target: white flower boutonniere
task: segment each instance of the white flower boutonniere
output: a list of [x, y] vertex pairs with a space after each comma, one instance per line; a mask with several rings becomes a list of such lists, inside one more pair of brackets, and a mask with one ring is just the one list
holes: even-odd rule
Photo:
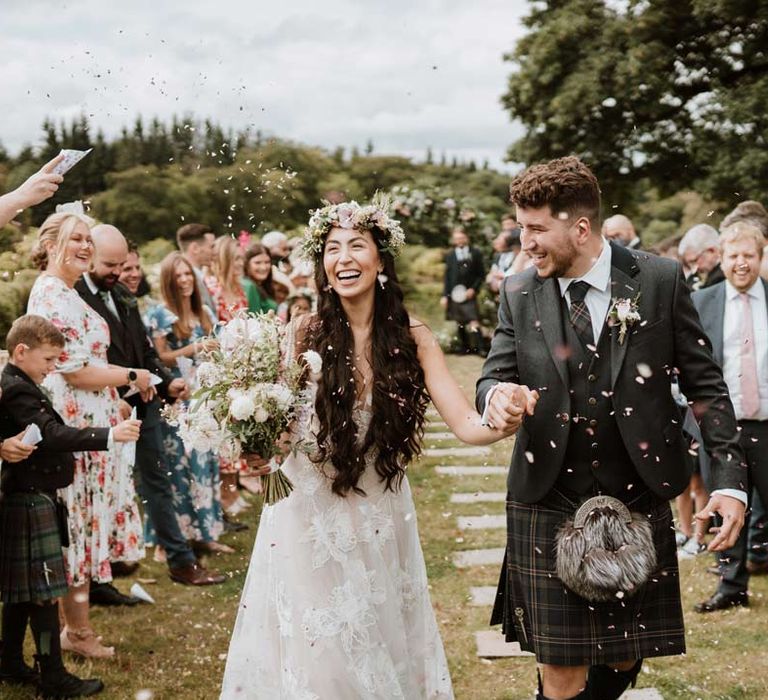
[[638, 306], [639, 294], [635, 299], [623, 298], [613, 298], [611, 308], [609, 312], [609, 319], [612, 325], [619, 325], [619, 344], [623, 344], [629, 328], [642, 319], [638, 310]]

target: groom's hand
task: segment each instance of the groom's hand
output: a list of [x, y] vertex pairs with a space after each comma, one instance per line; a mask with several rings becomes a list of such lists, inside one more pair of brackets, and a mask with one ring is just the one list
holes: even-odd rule
[[487, 419], [490, 426], [497, 430], [510, 434], [517, 431], [526, 415], [533, 415], [537, 401], [539, 397], [538, 392], [524, 385], [519, 385], [511, 383], [501, 383], [496, 385], [488, 404]]
[[701, 511], [695, 515], [696, 523], [696, 537], [699, 542], [703, 540], [710, 517], [715, 513], [719, 514], [722, 519], [722, 526], [718, 528], [711, 528], [710, 532], [717, 534], [708, 546], [708, 551], [723, 551], [735, 545], [740, 531], [744, 524], [746, 506], [739, 499], [720, 494], [715, 494]]
[[246, 461], [251, 476], [263, 476], [270, 473], [271, 469], [269, 461], [257, 454], [253, 453], [248, 453], [243, 455]]

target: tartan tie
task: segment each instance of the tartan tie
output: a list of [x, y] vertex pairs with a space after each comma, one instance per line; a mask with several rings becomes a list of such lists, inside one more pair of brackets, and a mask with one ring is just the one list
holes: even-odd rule
[[580, 340], [586, 348], [594, 351], [595, 347], [594, 336], [590, 312], [585, 302], [585, 297], [591, 286], [588, 282], [582, 281], [572, 281], [568, 287], [568, 291], [570, 295], [570, 321]]

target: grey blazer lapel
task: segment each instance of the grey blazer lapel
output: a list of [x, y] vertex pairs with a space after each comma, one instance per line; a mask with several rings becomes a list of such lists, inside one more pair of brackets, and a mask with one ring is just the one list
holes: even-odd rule
[[715, 361], [722, 367], [724, 359], [724, 322], [726, 290], [725, 289], [725, 283], [718, 285], [712, 297], [711, 304], [711, 311], [705, 314], [711, 318], [711, 326], [709, 323], [710, 338], [713, 348], [713, 353]]
[[561, 317], [561, 300], [557, 280], [552, 278], [542, 279], [537, 276], [533, 295], [536, 311], [535, 321], [543, 335], [552, 360], [565, 387], [569, 387], [568, 374], [565, 358], [565, 342], [563, 335]]
[[[616, 255], [616, 248], [612, 246], [614, 252], [612, 261], [611, 276], [611, 301], [609, 305], [609, 315], [615, 300], [622, 299], [638, 300], [640, 292], [639, 280], [634, 277], [639, 269], [631, 255], [627, 254], [632, 264], [628, 267], [622, 255]], [[611, 375], [611, 387], [615, 385], [625, 358], [628, 346], [631, 341], [631, 332], [627, 333], [622, 343], [619, 339], [619, 324], [612, 324], [610, 328], [611, 334], [610, 353]]]

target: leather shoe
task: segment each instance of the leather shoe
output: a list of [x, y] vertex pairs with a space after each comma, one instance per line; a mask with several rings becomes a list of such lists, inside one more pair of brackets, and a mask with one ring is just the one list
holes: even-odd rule
[[104, 689], [104, 685], [102, 681], [98, 679], [82, 679], [63, 670], [52, 678], [40, 682], [38, 686], [38, 697], [42, 697], [45, 700], [57, 700], [63, 698], [73, 698], [91, 696], [98, 694]]
[[110, 583], [92, 583], [90, 589], [89, 597], [90, 603], [94, 605], [115, 606], [133, 606], [139, 603], [139, 599], [133, 596], [128, 596], [123, 594]]
[[248, 525], [231, 519], [225, 515], [224, 520], [224, 533], [233, 532], [237, 532], [244, 531], [249, 529]]
[[750, 575], [763, 575], [768, 574], [768, 561], [762, 562], [747, 561], [746, 567], [747, 571]]
[[749, 607], [749, 600], [746, 592], [741, 592], [733, 594], [726, 594], [717, 592], [707, 600], [694, 606], [694, 611], [698, 613], [706, 613], [738, 607]]
[[169, 568], [169, 576], [174, 581], [186, 585], [199, 586], [219, 584], [225, 581], [226, 577], [213, 570], [208, 570], [195, 561], [195, 563], [182, 567]]
[[0, 683], [6, 683], [12, 685], [32, 685], [38, 683], [40, 679], [38, 672], [33, 668], [22, 661], [20, 665], [14, 668], [0, 668]]

